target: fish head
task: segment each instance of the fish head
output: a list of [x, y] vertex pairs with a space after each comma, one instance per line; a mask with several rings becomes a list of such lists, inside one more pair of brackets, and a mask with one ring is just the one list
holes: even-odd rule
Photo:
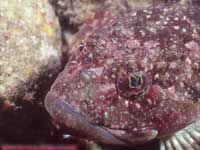
[[[92, 34], [77, 48], [76, 52], [66, 66], [64, 70], [57, 78], [46, 97], [45, 104], [47, 110], [54, 120], [63, 125], [67, 128], [76, 131], [76, 133], [81, 134], [90, 139], [105, 143], [114, 144], [139, 144], [147, 142], [153, 139], [171, 134], [187, 126], [199, 118], [199, 90], [200, 82], [199, 73], [200, 59], [199, 44], [196, 25], [191, 23], [185, 15], [185, 9], [182, 9], [177, 5], [172, 6], [160, 6], [143, 10], [130, 12], [121, 17], [114, 18], [112, 17], [108, 20], [107, 25], [100, 27]], [[174, 20], [172, 14], [178, 15]], [[161, 20], [166, 17], [166, 21]]]

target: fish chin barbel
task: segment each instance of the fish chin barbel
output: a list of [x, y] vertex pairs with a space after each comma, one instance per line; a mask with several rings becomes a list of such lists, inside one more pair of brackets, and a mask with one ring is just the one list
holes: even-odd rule
[[77, 50], [75, 54], [68, 63], [64, 71], [58, 76], [45, 100], [45, 107], [53, 119], [67, 128], [79, 133], [90, 139], [103, 143], [114, 144], [139, 144], [147, 142], [155, 138], [161, 139], [160, 149], [199, 149], [198, 143], [200, 138], [199, 129], [199, 99], [200, 79], [199, 75], [200, 57], [199, 25], [194, 16], [197, 12], [191, 8], [187, 8], [176, 4], [172, 5], [160, 5], [141, 10], [133, 11], [118, 17], [111, 17], [103, 18], [104, 23], [95, 24], [95, 30], [85, 40], [84, 49], [81, 45], [81, 51]]

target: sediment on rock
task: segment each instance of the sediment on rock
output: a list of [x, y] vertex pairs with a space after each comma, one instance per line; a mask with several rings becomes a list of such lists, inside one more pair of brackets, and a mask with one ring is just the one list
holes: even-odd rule
[[39, 78], [45, 74], [48, 74], [48, 78], [58, 73], [59, 69], [61, 65], [60, 58], [61, 60], [61, 52], [60, 48], [61, 44], [60, 35], [60, 30], [58, 21], [50, 4], [49, 5], [47, 0], [32, 0], [28, 1], [14, 0], [7, 0], [5, 1], [0, 1], [0, 99], [1, 103], [6, 100], [13, 101], [19, 98], [23, 99], [27, 97], [31, 99], [31, 94], [28, 95], [27, 92], [33, 91], [33, 92], [37, 90], [37, 85], [35, 85]]

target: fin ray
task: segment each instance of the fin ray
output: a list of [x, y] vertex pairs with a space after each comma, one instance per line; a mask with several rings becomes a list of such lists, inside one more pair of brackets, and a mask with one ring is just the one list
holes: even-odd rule
[[183, 136], [181, 136], [177, 137], [177, 138], [179, 142], [182, 147], [183, 150], [192, 150], [193, 149], [189, 143], [187, 142]]
[[166, 142], [166, 146], [168, 150], [173, 150], [173, 147], [170, 139], [168, 139], [164, 142]]
[[183, 149], [178, 140], [175, 135], [174, 137], [173, 135], [172, 139], [172, 143], [175, 148], [176, 149], [183, 150]]

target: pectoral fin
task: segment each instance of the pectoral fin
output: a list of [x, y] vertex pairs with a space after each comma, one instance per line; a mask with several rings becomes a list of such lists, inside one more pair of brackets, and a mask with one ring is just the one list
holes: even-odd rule
[[170, 136], [161, 138], [160, 141], [160, 150], [200, 150], [200, 121], [196, 121], [198, 122], [193, 123], [187, 127], [177, 132]]

